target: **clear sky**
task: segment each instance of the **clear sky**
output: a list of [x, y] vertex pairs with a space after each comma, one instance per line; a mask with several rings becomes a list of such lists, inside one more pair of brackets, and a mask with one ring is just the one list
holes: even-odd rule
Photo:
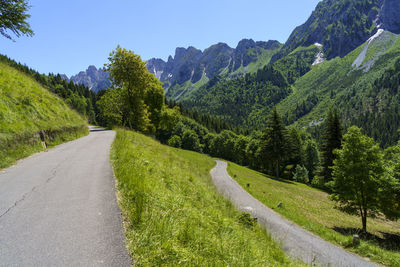
[[108, 55], [118, 44], [142, 56], [143, 61], [156, 56], [165, 60], [170, 55], [174, 55], [175, 48], [193, 46], [200, 49], [204, 49], [215, 43], [224, 42], [234, 48], [242, 38], [266, 41], [272, 39], [285, 42], [294, 28], [305, 22], [320, 0], [199, 0], [195, 1], [173, 0], [62, 0], [30, 0], [31, 9], [29, 22], [35, 34], [33, 37], [22, 37], [13, 42], [0, 36], [0, 52], [42, 73], [63, 73], [69, 76], [75, 74], [91, 65], [102, 67], [107, 61]]

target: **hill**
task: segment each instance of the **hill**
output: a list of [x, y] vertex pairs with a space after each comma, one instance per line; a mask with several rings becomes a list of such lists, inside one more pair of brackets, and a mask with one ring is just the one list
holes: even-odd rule
[[178, 265], [209, 266], [303, 266], [303, 263], [295, 262], [285, 256], [281, 248], [250, 218], [237, 211], [228, 200], [219, 195], [211, 181], [209, 172], [215, 164], [213, 159], [205, 155], [173, 148], [162, 145], [150, 138], [135, 132], [118, 130], [116, 139], [113, 144], [111, 157], [119, 189], [122, 209], [126, 222], [126, 234], [128, 241], [128, 248], [136, 264], [142, 266]]
[[310, 71], [293, 84], [293, 92], [284, 100], [278, 104], [278, 109], [284, 114], [284, 118], [287, 124], [293, 123], [299, 127], [312, 127], [318, 125], [330, 107], [337, 107], [346, 126], [355, 125], [363, 128], [367, 134], [379, 141], [384, 146], [393, 145], [400, 138], [397, 131], [400, 127], [399, 100], [400, 48], [400, 40], [399, 36], [388, 31], [380, 31], [366, 42], [343, 58], [338, 57], [313, 67]]
[[69, 140], [71, 140], [88, 133], [87, 125], [87, 121], [76, 112], [71, 109], [64, 101], [46, 89], [31, 77], [0, 61], [0, 168], [8, 166], [18, 159], [38, 151], [43, 150], [41, 143], [40, 132], [42, 132], [45, 140], [48, 145], [54, 145]]
[[[387, 221], [381, 217], [371, 219], [369, 225], [369, 235], [363, 236], [359, 246], [353, 246], [352, 241], [353, 234], [359, 234], [359, 229], [356, 228], [361, 222], [360, 218], [356, 216], [347, 214], [334, 208], [336, 203], [329, 199], [327, 193], [297, 182], [273, 178], [269, 176], [229, 162], [228, 167], [228, 173], [247, 191], [261, 202], [294, 223], [332, 243], [342, 247], [365, 258], [369, 258], [371, 261], [389, 266], [400, 266], [399, 242], [400, 238], [400, 222]], [[279, 202], [283, 203], [281, 207], [276, 207]]]
[[[266, 118], [271, 109], [276, 106], [283, 115], [286, 124], [306, 129], [318, 135], [320, 125], [328, 110], [333, 107], [338, 109], [346, 127], [353, 124], [363, 128], [367, 134], [378, 140], [383, 147], [393, 145], [399, 137], [398, 130], [400, 126], [398, 91], [400, 85], [398, 79], [398, 34], [400, 30], [400, 2], [391, 0], [380, 1], [354, 0], [325, 0], [320, 2], [306, 23], [296, 28], [281, 49], [272, 58], [266, 66], [252, 73], [247, 73], [245, 77], [237, 77], [219, 75], [199, 85], [197, 89], [179, 96], [179, 101], [187, 108], [203, 114], [211, 114], [224, 119], [233, 125], [253, 129], [264, 128]], [[285, 81], [278, 85], [273, 82], [278, 80]]]

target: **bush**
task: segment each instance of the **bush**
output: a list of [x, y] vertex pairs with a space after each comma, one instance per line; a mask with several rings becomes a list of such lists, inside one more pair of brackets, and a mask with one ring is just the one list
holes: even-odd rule
[[309, 183], [309, 178], [308, 173], [309, 175], [307, 168], [301, 165], [297, 165], [295, 171], [293, 178], [295, 181], [303, 183]]
[[184, 131], [182, 138], [182, 148], [189, 150], [198, 151], [196, 152], [201, 152], [201, 146], [199, 138], [197, 134], [192, 130], [189, 129]]
[[168, 145], [173, 147], [180, 148], [182, 147], [182, 141], [180, 137], [176, 135], [172, 136], [168, 141]]

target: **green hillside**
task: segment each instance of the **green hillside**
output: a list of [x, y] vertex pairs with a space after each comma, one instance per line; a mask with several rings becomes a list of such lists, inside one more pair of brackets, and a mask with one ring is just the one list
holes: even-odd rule
[[[397, 131], [400, 126], [399, 99], [398, 83], [400, 52], [400, 40], [397, 35], [387, 32], [369, 44], [367, 42], [343, 58], [336, 58], [312, 67], [312, 70], [296, 81], [293, 86], [293, 92], [284, 100], [278, 106], [287, 124], [294, 124], [299, 127], [308, 127], [317, 125], [321, 122], [329, 108], [336, 107], [340, 112], [341, 117], [347, 126], [354, 125], [362, 127], [369, 136], [373, 137], [383, 145], [393, 145], [399, 138]], [[359, 61], [360, 67], [354, 64]], [[393, 77], [398, 80], [389, 80]]]
[[211, 157], [201, 154], [160, 145], [157, 141], [138, 133], [122, 130], [118, 130], [112, 149], [111, 157], [119, 189], [122, 209], [126, 222], [125, 226], [128, 243], [128, 248], [136, 265], [141, 266], [261, 266], [303, 266], [303, 264], [290, 260], [276, 243], [253, 221], [236, 210], [229, 201], [219, 195], [211, 181], [210, 171], [216, 164]]
[[238, 127], [247, 127], [251, 129], [264, 127], [268, 114], [272, 108], [291, 93], [291, 84], [311, 69], [311, 66], [320, 50], [315, 45], [308, 47], [300, 47], [287, 56], [279, 60], [273, 64], [267, 65], [253, 73], [250, 73], [245, 76], [234, 79], [229, 79], [219, 76], [213, 79], [190, 95], [185, 97], [181, 101], [184, 107], [194, 110], [202, 114], [211, 114], [217, 116]]
[[87, 124], [86, 120], [73, 110], [61, 99], [48, 91], [32, 78], [9, 66], [0, 62], [0, 168], [8, 166], [18, 159], [43, 149], [40, 141], [39, 132], [44, 130], [45, 136], [45, 140], [48, 145], [54, 145], [58, 143], [73, 139], [88, 133]]
[[[383, 264], [389, 266], [400, 266], [399, 239], [400, 235], [400, 221], [395, 222], [386, 220], [381, 217], [370, 219], [368, 226], [369, 235], [363, 237], [359, 246], [352, 246], [352, 235], [360, 232], [357, 228], [362, 222], [358, 216], [350, 215], [335, 209], [335, 202], [330, 200], [328, 194], [322, 191], [315, 189], [303, 184], [285, 180], [274, 179], [266, 175], [240, 166], [229, 162], [228, 169], [228, 173], [244, 188], [252, 195], [264, 204], [305, 229], [318, 235], [324, 239], [347, 249], [364, 257], [368, 257], [371, 261]], [[283, 203], [282, 208], [276, 208], [279, 202]]]

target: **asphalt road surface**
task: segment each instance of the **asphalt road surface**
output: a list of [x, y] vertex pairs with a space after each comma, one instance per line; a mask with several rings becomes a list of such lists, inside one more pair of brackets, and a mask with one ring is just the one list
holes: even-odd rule
[[217, 166], [211, 172], [212, 179], [218, 190], [238, 208], [243, 211], [248, 212], [254, 217], [258, 219], [259, 224], [263, 227], [267, 229], [268, 233], [279, 243], [281, 244], [284, 251], [293, 258], [299, 259], [306, 263], [311, 265], [348, 267], [363, 266], [361, 267], [378, 266], [367, 261], [356, 255], [348, 252], [339, 247], [328, 242], [303, 229], [295, 224], [288, 221], [272, 210], [254, 198], [248, 193], [235, 181], [229, 176], [226, 170], [227, 166], [227, 162], [217, 161]]
[[104, 131], [99, 128], [91, 127], [91, 135], [58, 146], [46, 152], [39, 153], [21, 161], [16, 165], [0, 172], [0, 266], [132, 266], [131, 261], [125, 246], [125, 239], [121, 219], [121, 213], [117, 204], [113, 174], [109, 159], [110, 147], [115, 135], [114, 131]]

